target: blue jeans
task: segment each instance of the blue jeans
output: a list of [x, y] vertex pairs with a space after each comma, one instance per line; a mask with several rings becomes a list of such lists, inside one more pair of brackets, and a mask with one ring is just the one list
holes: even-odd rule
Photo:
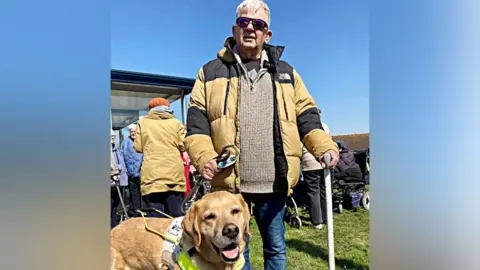
[[[286, 269], [286, 250], [284, 217], [286, 198], [286, 194], [280, 193], [276, 194], [243, 194], [243, 196], [247, 202], [254, 203], [254, 208], [253, 210], [256, 222], [260, 232], [263, 242], [264, 266], [265, 270], [282, 270]], [[248, 239], [244, 253], [245, 263], [243, 270], [250, 270], [249, 249], [249, 239]]]

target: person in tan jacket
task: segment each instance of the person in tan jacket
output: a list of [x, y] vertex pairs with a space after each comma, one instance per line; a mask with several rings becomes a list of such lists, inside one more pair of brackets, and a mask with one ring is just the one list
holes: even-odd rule
[[[208, 62], [199, 70], [190, 98], [187, 120], [187, 131], [185, 143], [192, 162], [203, 178], [211, 182], [212, 191], [223, 190], [241, 194], [247, 202], [253, 204], [253, 214], [262, 239], [264, 259], [264, 269], [286, 270], [287, 253], [283, 218], [288, 192], [298, 183], [303, 144], [319, 162], [331, 167], [335, 166], [338, 161], [338, 147], [322, 128], [315, 102], [297, 71], [281, 58], [285, 47], [270, 45], [272, 34], [269, 8], [265, 2], [258, 0], [245, 0], [237, 8], [235, 21], [232, 27], [232, 35], [226, 39], [223, 47], [217, 54], [216, 58]], [[223, 169], [217, 168], [217, 158], [224, 148], [232, 145], [239, 149], [238, 159], [234, 165]], [[250, 268], [248, 241], [244, 252], [245, 270]], [[332, 157], [331, 162], [327, 165], [324, 158], [327, 153]]]
[[[142, 197], [148, 208], [154, 208], [174, 217], [182, 216], [181, 206], [186, 188], [186, 182], [184, 174], [184, 166], [181, 157], [181, 153], [185, 151], [184, 146], [185, 129], [181, 122], [175, 118], [167, 100], [162, 98], [155, 98], [150, 101], [149, 106], [150, 110], [146, 116], [138, 121], [134, 146], [135, 151], [139, 153], [143, 153], [143, 163], [141, 169], [141, 191]], [[158, 217], [163, 217], [162, 214], [152, 213]]]

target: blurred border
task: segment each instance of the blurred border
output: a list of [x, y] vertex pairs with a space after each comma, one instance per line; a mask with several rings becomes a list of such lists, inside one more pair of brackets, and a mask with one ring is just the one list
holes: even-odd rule
[[[1, 269], [108, 269], [109, 249], [108, 159], [110, 79], [110, 2], [76, 1], [10, 1], [0, 4], [0, 29], [2, 33], [0, 70], [3, 94], [0, 103], [3, 123], [0, 201]], [[476, 198], [479, 185], [477, 174], [480, 130], [479, 123], [479, 56], [478, 3], [474, 1], [439, 1], [371, 2], [370, 92], [372, 193], [374, 201], [371, 211], [371, 269], [474, 269], [480, 265], [480, 232], [477, 225], [480, 219]]]
[[0, 5], [0, 31], [2, 35], [0, 46], [0, 72], [2, 95], [0, 99], [0, 110], [3, 125], [0, 170], [1, 174], [0, 205], [2, 216], [0, 220], [0, 269], [108, 269], [109, 253], [109, 187], [108, 183], [110, 84], [110, 17], [111, 3], [107, 1], [19, 1], [2, 1]]
[[480, 66], [478, 17], [479, 1], [441, 1], [374, 1], [371, 6], [370, 37], [370, 66], [371, 167], [371, 175], [373, 203], [371, 210], [371, 269], [476, 269], [480, 264], [479, 249], [480, 232], [477, 225], [480, 220], [480, 213], [476, 202], [479, 179], [475, 172], [478, 165], [480, 112], [478, 108], [480, 79], [478, 72]]

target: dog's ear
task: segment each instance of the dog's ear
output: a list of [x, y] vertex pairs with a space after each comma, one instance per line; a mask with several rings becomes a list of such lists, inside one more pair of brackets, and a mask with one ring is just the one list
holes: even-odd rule
[[242, 207], [245, 223], [244, 226], [244, 231], [246, 235], [250, 235], [249, 225], [251, 216], [250, 209], [248, 205], [241, 194], [235, 194], [236, 197]]
[[199, 222], [200, 220], [198, 216], [198, 207], [197, 203], [193, 203], [191, 207], [184, 218], [182, 224], [182, 229], [184, 233], [185, 233], [193, 239], [193, 244], [198, 248], [201, 244], [201, 235], [199, 226]]

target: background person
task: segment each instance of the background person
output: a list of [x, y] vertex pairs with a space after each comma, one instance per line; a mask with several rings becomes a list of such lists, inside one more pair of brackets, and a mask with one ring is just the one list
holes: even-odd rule
[[130, 136], [124, 139], [121, 146], [121, 152], [124, 159], [125, 164], [126, 168], [126, 172], [128, 176], [128, 187], [130, 195], [131, 207], [132, 212], [136, 211], [137, 209], [141, 208], [140, 176], [140, 169], [143, 159], [143, 154], [138, 153], [134, 150], [133, 145], [136, 135], [136, 124], [132, 124], [128, 126], [129, 130]]
[[183, 152], [181, 157], [184, 163], [184, 173], [186, 180], [186, 186], [185, 197], [189, 195], [188, 194], [193, 187], [192, 184], [194, 184], [193, 181], [193, 175], [196, 171], [187, 152]]
[[337, 143], [340, 149], [340, 158], [338, 163], [334, 170], [335, 174], [335, 179], [358, 179], [363, 180], [363, 175], [360, 166], [356, 162], [356, 160], [353, 151], [349, 150], [347, 145], [344, 141], [340, 140]]
[[[309, 205], [310, 220], [314, 228], [321, 229], [327, 220], [326, 211], [326, 193], [324, 179], [324, 171], [322, 166], [308, 150], [303, 146], [302, 153], [302, 166], [303, 176], [305, 181], [307, 194]], [[325, 123], [321, 122], [323, 129], [330, 136], [330, 131], [328, 127]], [[318, 108], [319, 117], [321, 121], [321, 110]]]
[[[183, 125], [174, 116], [169, 103], [166, 99], [158, 97], [151, 100], [149, 104], [149, 111], [147, 115], [138, 121], [134, 143], [134, 148], [136, 152], [143, 153], [143, 163], [141, 169], [141, 193], [145, 203], [148, 208], [154, 208], [164, 212], [169, 215], [177, 217], [182, 215], [181, 206], [186, 188], [186, 180], [184, 174], [184, 167], [180, 153], [185, 151], [183, 142], [185, 135], [185, 130]], [[155, 212], [151, 212], [153, 216], [164, 217], [164, 216]]]
[[[128, 177], [126, 173], [125, 165], [123, 157], [121, 153], [117, 148], [115, 144], [115, 140], [116, 136], [115, 132], [111, 129], [111, 145], [113, 160], [113, 164], [115, 173], [112, 178], [115, 181], [119, 184], [122, 195], [124, 194], [124, 190], [128, 183]], [[111, 228], [113, 228], [118, 224], [117, 219], [117, 209], [120, 202], [120, 198], [114, 182], [111, 186]]]

